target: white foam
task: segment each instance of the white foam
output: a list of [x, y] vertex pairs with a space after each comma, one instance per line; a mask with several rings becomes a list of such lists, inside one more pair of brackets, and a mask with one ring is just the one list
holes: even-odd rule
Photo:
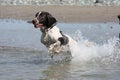
[[82, 61], [82, 63], [87, 62], [99, 61], [102, 62], [104, 61], [104, 63], [109, 62], [114, 62], [115, 59], [120, 60], [120, 57], [114, 55], [118, 54], [116, 55], [119, 55], [120, 53], [120, 49], [119, 49], [116, 51], [115, 52], [116, 47], [115, 49], [116, 40], [117, 42], [118, 38], [113, 38], [108, 40], [107, 43], [105, 43], [101, 45], [94, 42], [92, 42], [86, 39], [82, 36], [80, 31], [77, 31], [77, 38], [78, 44], [73, 46], [71, 49], [72, 51], [72, 55], [73, 57], [72, 61], [81, 63]]

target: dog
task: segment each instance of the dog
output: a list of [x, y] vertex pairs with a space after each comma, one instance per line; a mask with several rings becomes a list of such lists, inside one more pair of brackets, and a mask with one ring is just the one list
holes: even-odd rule
[[69, 36], [65, 34], [63, 34], [61, 30], [56, 26], [57, 22], [56, 18], [52, 16], [49, 12], [41, 11], [39, 12], [37, 12], [34, 19], [33, 18], [32, 22], [35, 28], [40, 28], [41, 33], [42, 31], [41, 39], [41, 43], [42, 43], [47, 47], [50, 54], [51, 58], [53, 58], [54, 54], [67, 52], [68, 53], [71, 55], [71, 51], [70, 47], [74, 45], [75, 43], [76, 45], [76, 41]]

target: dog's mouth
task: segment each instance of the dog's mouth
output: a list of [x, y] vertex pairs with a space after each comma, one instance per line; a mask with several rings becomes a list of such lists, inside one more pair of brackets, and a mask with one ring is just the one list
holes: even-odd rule
[[43, 24], [35, 23], [34, 26], [35, 28], [39, 28], [43, 27]]
[[40, 22], [36, 20], [32, 20], [32, 22], [35, 28], [39, 28], [43, 27], [43, 24], [42, 23], [38, 23]]

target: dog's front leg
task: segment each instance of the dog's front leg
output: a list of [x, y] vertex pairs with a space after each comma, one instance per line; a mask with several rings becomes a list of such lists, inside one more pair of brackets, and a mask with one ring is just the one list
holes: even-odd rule
[[61, 51], [61, 47], [60, 43], [61, 45], [60, 41], [59, 41], [55, 42], [55, 43], [50, 45], [49, 50], [49, 52], [51, 56], [52, 59], [54, 55], [54, 54], [59, 53]]
[[49, 40], [48, 36], [49, 37], [48, 33], [46, 32], [47, 33], [42, 33], [41, 39], [41, 43], [42, 43], [47, 47], [49, 47], [50, 43]]

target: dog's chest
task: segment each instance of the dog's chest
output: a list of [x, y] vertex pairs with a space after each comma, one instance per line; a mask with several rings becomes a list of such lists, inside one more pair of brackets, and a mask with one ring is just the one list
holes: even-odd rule
[[41, 41], [44, 45], [49, 46], [51, 44], [55, 43], [55, 40], [52, 38], [47, 34], [42, 34], [41, 39]]
[[55, 28], [52, 28], [52, 29], [44, 33], [43, 34], [42, 32], [41, 41], [44, 45], [48, 46], [54, 43], [58, 40], [58, 38], [62, 36], [59, 30]]

